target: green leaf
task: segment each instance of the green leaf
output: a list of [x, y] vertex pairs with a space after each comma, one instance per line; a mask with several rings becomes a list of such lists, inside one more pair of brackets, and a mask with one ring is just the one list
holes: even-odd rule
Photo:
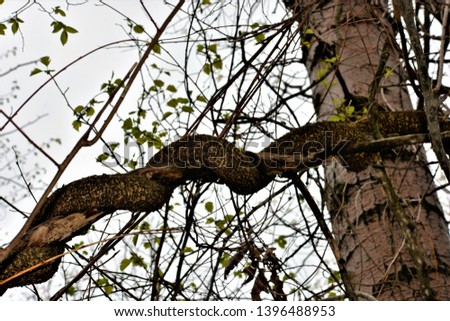
[[38, 68], [35, 68], [31, 71], [30, 76], [31, 76], [35, 75], [41, 72], [42, 72], [42, 70]]
[[209, 50], [216, 54], [217, 54], [217, 44], [210, 44], [208, 47]]
[[64, 24], [58, 21], [53, 21], [51, 24], [52, 28], [53, 26], [53, 31], [51, 32], [56, 33], [63, 29], [64, 25]]
[[79, 131], [80, 128], [82, 124], [79, 120], [74, 120], [76, 121], [73, 121], [72, 125], [75, 130], [78, 131]]
[[177, 98], [178, 103], [183, 104], [188, 104], [189, 102], [189, 100], [188, 99], [183, 97], [178, 97], [180, 98]]
[[205, 46], [201, 44], [198, 44], [197, 47], [197, 52], [202, 52], [204, 50]]
[[159, 87], [163, 87], [164, 85], [164, 81], [157, 79], [155, 80], [154, 81], [155, 86]]
[[166, 89], [169, 91], [174, 93], [177, 92], [177, 88], [173, 85], [168, 85]]
[[214, 59], [213, 64], [214, 68], [218, 69], [222, 69], [223, 65], [223, 63], [220, 56], [218, 56]]
[[80, 105], [78, 106], [74, 109], [74, 113], [77, 114], [79, 114], [83, 112], [85, 108], [84, 106]]
[[205, 203], [205, 209], [210, 213], [212, 212], [214, 207], [212, 202], [210, 201], [209, 201]]
[[87, 116], [91, 116], [95, 113], [95, 109], [92, 107], [87, 107], [86, 110], [86, 114]]
[[163, 120], [167, 119], [171, 114], [172, 116], [172, 112], [168, 112], [164, 113], [164, 114], [162, 118], [162, 120]]
[[227, 222], [232, 222], [234, 218], [234, 215], [232, 214], [228, 214], [224, 216], [224, 220]]
[[4, 0], [0, 0], [0, 4], [1, 6], [4, 2]]
[[252, 24], [251, 23], [250, 28], [254, 30], [255, 29], [259, 27], [261, 25], [257, 22], [256, 22]]
[[190, 113], [194, 112], [194, 109], [192, 107], [188, 106], [183, 106], [182, 108], [182, 112], [185, 112]]
[[132, 242], [135, 247], [137, 245], [138, 237], [139, 239], [139, 234], [135, 234], [132, 239]]
[[[66, 292], [69, 296], [73, 296], [75, 293], [75, 288], [74, 286], [70, 286], [67, 290]], [[1, 1], [2, 1], [4, 0], [0, 0], [0, 6], [2, 3]]]
[[202, 0], [202, 5], [210, 5], [211, 3], [211, 1], [209, 0]]
[[167, 102], [167, 104], [170, 108], [171, 107], [175, 108], [178, 104], [178, 100], [173, 98], [171, 99]]
[[266, 38], [264, 34], [262, 33], [258, 34], [255, 37], [256, 42], [259, 43], [263, 42]]
[[137, 165], [137, 161], [131, 160], [130, 160], [128, 164], [128, 165], [131, 169], [135, 169]]
[[206, 224], [211, 224], [215, 222], [215, 219], [213, 217], [209, 217], [208, 219], [207, 217]]
[[132, 119], [131, 118], [127, 118], [124, 122], [122, 126], [123, 129], [126, 130], [126, 131], [131, 129], [133, 124], [132, 121]]
[[74, 34], [74, 33], [78, 33], [78, 31], [74, 28], [70, 26], [64, 26], [64, 29], [66, 32]]
[[7, 28], [8, 27], [4, 24], [0, 24], [0, 35], [5, 35], [5, 31]]
[[336, 57], [332, 57], [330, 58], [326, 58], [324, 61], [327, 63], [336, 63], [338, 58]]
[[195, 251], [190, 247], [186, 247], [182, 249], [181, 252], [183, 254], [189, 253]]
[[147, 268], [147, 264], [145, 263], [144, 258], [133, 253], [131, 258], [130, 260], [134, 267], [135, 266], [142, 267], [146, 269]]
[[150, 226], [151, 227], [149, 222], [145, 221], [139, 226], [139, 229], [142, 231], [146, 231], [150, 230]]
[[67, 43], [68, 39], [68, 34], [66, 30], [64, 30], [61, 32], [60, 39], [61, 42], [63, 46], [64, 45]]
[[61, 8], [60, 10], [60, 6], [58, 6], [54, 8], [54, 13], [57, 14], [58, 14], [64, 17], [66, 16], [66, 14]]
[[19, 23], [17, 21], [13, 21], [15, 22], [12, 22], [11, 31], [12, 29], [13, 34], [16, 34], [19, 29]]
[[140, 34], [144, 32], [145, 30], [143, 26], [141, 25], [136, 25], [133, 27], [133, 31], [136, 33]]
[[120, 264], [120, 267], [119, 267], [121, 271], [123, 271], [130, 265], [131, 261], [130, 259], [123, 259]]
[[342, 115], [343, 116], [342, 114], [335, 114], [337, 115], [333, 115], [327, 119], [329, 120], [327, 121], [334, 122], [339, 122], [343, 120], [342, 117], [343, 119]]
[[47, 67], [48, 67], [48, 64], [49, 66], [51, 60], [49, 56], [44, 56], [40, 58], [40, 62]]
[[276, 240], [275, 238], [275, 241], [281, 249], [284, 249], [287, 243], [287, 242], [284, 235], [280, 235]]
[[390, 67], [385, 67], [384, 76], [385, 77], [387, 78], [391, 76], [393, 73], [392, 69], [388, 68]]
[[96, 161], [101, 163], [102, 162], [106, 161], [109, 157], [109, 154], [105, 153], [103, 153], [99, 155], [96, 159]]
[[207, 101], [206, 97], [202, 95], [198, 95], [196, 98], [196, 100], [202, 102], [207, 103]]
[[155, 52], [157, 54], [161, 54], [161, 48], [159, 44], [155, 44], [153, 48], [152, 47], [153, 52]]
[[208, 75], [212, 74], [211, 73], [211, 66], [210, 64], [206, 64], [202, 67], [204, 68], [202, 69], [204, 73], [206, 73]]

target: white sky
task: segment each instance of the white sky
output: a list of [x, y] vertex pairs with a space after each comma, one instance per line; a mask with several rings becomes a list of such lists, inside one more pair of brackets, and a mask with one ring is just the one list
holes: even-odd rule
[[[90, 1], [84, 5], [66, 7], [65, 1], [40, 1], [49, 9], [58, 5], [67, 13], [67, 17], [58, 18], [64, 23], [77, 29], [79, 33], [69, 35], [68, 43], [62, 47], [58, 34], [52, 34], [51, 17], [37, 6], [28, 9], [18, 16], [25, 22], [20, 27], [20, 32], [13, 36], [8, 23], [7, 36], [0, 36], [0, 74], [16, 66], [47, 56], [51, 58], [50, 69], [58, 70], [89, 51], [107, 43], [128, 38], [122, 26], [127, 26], [124, 17], [110, 9], [98, 5], [98, 1]], [[87, 127], [82, 127], [77, 135], [72, 126], [73, 114], [54, 85], [50, 83], [27, 104], [13, 120], [40, 146], [53, 138], [61, 139], [62, 145], [54, 144], [47, 152], [59, 162], [61, 162]], [[84, 105], [100, 91], [100, 85], [110, 79], [113, 70], [115, 78], [123, 77], [138, 58], [135, 50], [115, 48], [102, 50], [77, 63], [59, 76], [57, 80], [62, 89], [67, 92], [67, 96], [73, 107]], [[0, 96], [5, 95], [16, 80], [21, 89], [17, 92], [18, 98], [0, 106], [6, 113], [10, 115], [49, 77], [43, 73], [30, 77], [30, 72], [36, 67], [43, 69], [42, 65], [30, 64], [0, 78]], [[102, 143], [98, 142], [94, 147], [82, 150], [74, 160], [58, 183], [63, 184], [82, 177], [110, 171], [95, 161], [95, 157], [102, 152]], [[138, 0], [122, 1], [107, 1], [125, 15], [142, 24], [152, 34], [151, 25]], [[23, 222], [18, 215], [5, 211], [4, 207], [0, 207], [0, 246], [12, 238]], [[36, 162], [48, 170], [47, 174], [39, 177], [48, 183], [56, 170], [55, 166], [46, 158], [39, 154], [27, 157], [22, 169], [25, 172], [31, 170]], [[12, 17], [11, 13], [22, 7], [27, 1], [7, 0], [0, 7], [0, 24]], [[150, 6], [155, 19], [159, 22], [163, 20], [171, 10], [160, 1], [152, 1]], [[123, 133], [118, 122], [113, 122], [104, 136], [107, 141], [123, 141]], [[19, 132], [7, 136], [17, 147], [18, 152], [27, 149], [30, 145]], [[127, 116], [127, 105], [134, 107], [135, 97], [132, 92], [119, 111], [122, 116]], [[24, 211], [30, 211], [35, 204], [28, 198], [26, 202], [14, 204]], [[5, 57], [5, 52], [16, 47], [16, 54]], [[9, 125], [0, 136], [13, 131], [14, 127]], [[0, 195], [7, 195], [9, 191], [0, 185]], [[11, 173], [0, 171], [1, 177], [12, 177]], [[28, 126], [24, 126], [38, 117], [44, 117]], [[0, 117], [0, 127], [6, 122], [5, 117]], [[14, 159], [14, 155], [11, 151], [7, 158]], [[37, 197], [43, 191], [37, 190]]]

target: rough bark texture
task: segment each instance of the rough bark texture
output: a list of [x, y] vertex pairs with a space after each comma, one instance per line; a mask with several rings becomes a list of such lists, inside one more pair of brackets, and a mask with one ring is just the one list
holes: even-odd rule
[[[380, 175], [380, 171], [370, 167], [358, 173], [352, 173], [339, 166], [326, 168], [327, 191], [326, 202], [332, 218], [333, 228], [356, 290], [366, 292], [381, 300], [450, 299], [450, 243], [448, 227], [436, 194], [428, 194], [434, 188], [432, 178], [421, 150], [409, 147], [382, 153], [381, 165], [387, 176]], [[381, 79], [375, 102], [369, 102], [368, 107], [376, 104], [386, 110], [411, 110], [412, 106], [406, 90], [402, 83], [404, 77], [391, 26], [385, 18], [386, 8], [375, 3], [377, 1], [331, 1], [303, 1], [302, 5], [309, 14], [309, 27], [315, 34], [309, 41], [311, 45], [307, 52], [307, 64], [311, 80], [315, 82], [325, 69], [334, 69], [321, 84], [315, 87], [315, 105], [319, 119], [326, 119], [339, 112], [339, 108], [348, 105], [356, 105], [350, 101], [360, 97], [369, 97], [369, 86], [373, 81], [380, 59], [381, 52], [385, 42], [389, 43], [390, 55], [386, 65], [393, 73]], [[334, 57], [338, 61], [332, 65], [328, 62]], [[390, 184], [393, 189], [386, 188]]]
[[[372, 129], [373, 119], [366, 117], [354, 123], [319, 122], [296, 129], [285, 135], [257, 154], [240, 150], [234, 145], [225, 140], [206, 135], [194, 135], [173, 143], [164, 148], [151, 159], [146, 167], [126, 174], [91, 176], [73, 182], [55, 191], [47, 200], [18, 245], [14, 249], [0, 250], [0, 294], [10, 287], [43, 282], [52, 277], [58, 267], [65, 243], [75, 236], [85, 232], [91, 224], [105, 215], [120, 209], [138, 212], [149, 212], [158, 210], [168, 201], [175, 187], [189, 180], [200, 180], [225, 184], [233, 191], [239, 194], [249, 194], [254, 193], [266, 186], [278, 174], [287, 176], [314, 166], [319, 166], [328, 157], [336, 157], [352, 171], [358, 171], [368, 166], [374, 159], [368, 151], [373, 150], [364, 141], [373, 141]], [[395, 113], [380, 113], [376, 119], [380, 122], [380, 132], [387, 136], [393, 136], [401, 134], [418, 134], [426, 132], [426, 124], [422, 112], [399, 112]], [[444, 131], [450, 130], [450, 123], [442, 119], [441, 126]], [[394, 145], [385, 145], [389, 148], [397, 145], [394, 139]]]

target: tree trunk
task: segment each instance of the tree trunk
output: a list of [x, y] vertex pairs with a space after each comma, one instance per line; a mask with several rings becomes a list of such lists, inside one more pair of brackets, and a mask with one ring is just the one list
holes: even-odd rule
[[[355, 290], [367, 293], [381, 300], [450, 300], [450, 243], [448, 227], [436, 193], [430, 193], [434, 188], [433, 179], [421, 146], [403, 148], [381, 155], [380, 168], [370, 166], [361, 172], [354, 173], [335, 163], [325, 166], [327, 207], [331, 216], [334, 234], [346, 263]], [[391, 24], [385, 18], [387, 8], [375, 1], [352, 1], [346, 0], [324, 1], [308, 1], [302, 2], [302, 10], [307, 11], [309, 19], [303, 42], [306, 48], [306, 63], [311, 81], [321, 81], [314, 89], [314, 101], [318, 119], [323, 121], [336, 113], [345, 119], [363, 115], [371, 107], [379, 106], [387, 111], [412, 110], [412, 104], [404, 83], [405, 79]], [[387, 72], [381, 77], [374, 103], [369, 102], [362, 106], [361, 101], [368, 102], [370, 85], [374, 80], [384, 46], [388, 49], [389, 57], [386, 63]]]

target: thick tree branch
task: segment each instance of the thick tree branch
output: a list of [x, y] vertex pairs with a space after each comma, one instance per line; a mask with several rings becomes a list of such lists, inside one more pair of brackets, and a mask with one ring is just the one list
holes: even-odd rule
[[[2, 262], [0, 277], [0, 292], [2, 293], [9, 287], [42, 282], [50, 278], [54, 273], [60, 261], [55, 261], [23, 276], [16, 277], [17, 273], [58, 255], [62, 252], [64, 244], [75, 236], [84, 233], [92, 223], [109, 213], [121, 209], [137, 212], [149, 212], [158, 210], [170, 199], [173, 189], [189, 180], [224, 183], [233, 191], [239, 194], [252, 194], [263, 188], [278, 175], [290, 176], [294, 173], [303, 171], [320, 165], [327, 159], [334, 157], [344, 164], [348, 164], [348, 169], [358, 171], [372, 163], [371, 153], [405, 144], [428, 141], [426, 121], [422, 112], [382, 112], [377, 115], [380, 131], [385, 138], [374, 141], [372, 135], [371, 118], [366, 118], [354, 123], [321, 122], [304, 126], [293, 130], [270, 145], [258, 154], [242, 151], [228, 141], [205, 135], [195, 135], [171, 144], [164, 148], [150, 160], [146, 167], [124, 174], [92, 176], [75, 181], [55, 191], [46, 201], [34, 220], [27, 223], [31, 226], [17, 244], [11, 243], [15, 248], [9, 250], [16, 253], [11, 260]], [[450, 131], [450, 123], [442, 120], [440, 124], [443, 131]]]

